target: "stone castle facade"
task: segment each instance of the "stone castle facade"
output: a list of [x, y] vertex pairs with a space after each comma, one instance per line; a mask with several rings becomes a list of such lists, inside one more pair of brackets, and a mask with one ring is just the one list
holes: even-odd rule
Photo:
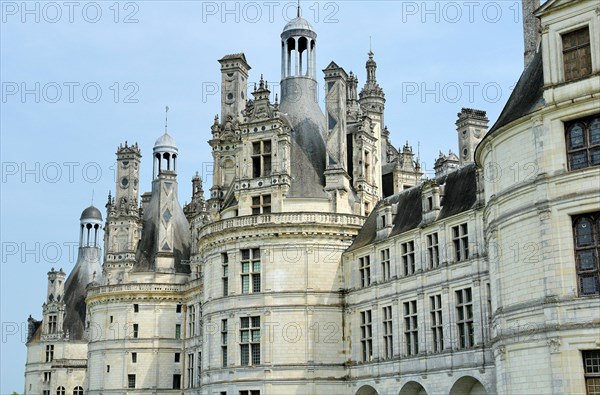
[[308, 394], [436, 394], [555, 393], [600, 394], [600, 11], [594, 1], [548, 0], [542, 7], [534, 0], [524, 0], [525, 69], [497, 122], [489, 129], [485, 111], [462, 108], [456, 122], [458, 150], [435, 160], [435, 177], [427, 180], [408, 143], [399, 150], [393, 146], [384, 120], [386, 96], [377, 81], [375, 56], [369, 52], [364, 86], [358, 91], [358, 77], [332, 62], [323, 70], [326, 95], [325, 114], [317, 103], [316, 32], [300, 15], [285, 26], [281, 35], [281, 92], [272, 102], [268, 83], [261, 77], [248, 98], [247, 89], [250, 67], [244, 53], [221, 58], [221, 113], [212, 123], [210, 141], [215, 168], [207, 200], [200, 176], [194, 177], [192, 202], [182, 207], [178, 197], [178, 147], [167, 130], [154, 144], [152, 192], [139, 193], [139, 178], [142, 155], [137, 145], [122, 144], [117, 151], [118, 174], [114, 194], [109, 194], [105, 216], [92, 205], [81, 214], [79, 257], [71, 275], [51, 269], [42, 321], [29, 318], [25, 394], [209, 394], [213, 395]]

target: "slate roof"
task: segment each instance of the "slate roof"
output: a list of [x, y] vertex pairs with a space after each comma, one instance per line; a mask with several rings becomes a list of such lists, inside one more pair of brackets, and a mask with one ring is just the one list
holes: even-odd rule
[[[389, 197], [379, 202], [376, 206], [352, 244], [347, 251], [352, 251], [369, 245], [375, 242], [383, 241], [383, 239], [377, 239], [377, 224], [378, 210], [385, 201], [399, 206], [394, 221], [392, 229], [388, 237], [396, 236], [419, 227], [422, 221], [422, 202], [421, 195], [423, 183]], [[474, 208], [477, 203], [477, 177], [475, 164], [469, 164], [446, 175], [435, 179], [439, 186], [443, 186], [444, 194], [441, 200], [441, 209], [437, 220], [445, 219]]]

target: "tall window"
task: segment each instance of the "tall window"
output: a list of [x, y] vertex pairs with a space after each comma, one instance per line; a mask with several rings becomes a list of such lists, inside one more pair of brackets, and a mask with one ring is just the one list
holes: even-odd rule
[[241, 249], [241, 265], [242, 293], [244, 294], [261, 292], [261, 277], [260, 272], [261, 268], [260, 255], [260, 250], [258, 247], [253, 249]]
[[187, 388], [191, 388], [194, 387], [194, 372], [195, 374], [194, 365], [194, 357], [195, 357], [193, 353], [189, 353], [191, 354], [188, 354], [187, 369]]
[[380, 252], [381, 256], [382, 274], [382, 281], [386, 281], [390, 280], [391, 276], [390, 257], [390, 253], [389, 249], [385, 249]]
[[61, 387], [58, 387], [56, 391], [56, 395], [66, 395], [66, 391], [64, 387], [60, 386]]
[[175, 339], [180, 339], [181, 337], [181, 324], [176, 324], [175, 327]]
[[587, 392], [588, 395], [600, 395], [600, 350], [590, 350], [588, 351], [583, 351], [582, 353], [584, 368], [585, 380]]
[[131, 362], [133, 363], [137, 363], [137, 352], [132, 352], [131, 355]]
[[372, 314], [371, 310], [367, 310], [360, 313], [361, 315], [361, 337], [362, 355], [363, 361], [367, 362], [371, 360], [373, 355], [372, 344]]
[[229, 290], [229, 269], [228, 265], [229, 261], [227, 253], [223, 253], [221, 254], [222, 264], [222, 280], [223, 292], [223, 296], [228, 296]]
[[365, 287], [369, 286], [371, 282], [370, 269], [370, 256], [367, 256], [359, 258], [359, 263], [360, 281], [361, 287]]
[[227, 326], [228, 324], [228, 320], [226, 319], [222, 319], [221, 324], [221, 347], [222, 363], [222, 367], [227, 367], [228, 363], [228, 330]]
[[435, 295], [430, 297], [430, 307], [431, 323], [431, 327], [433, 342], [433, 352], [439, 352], [444, 349], [443, 340], [443, 329], [442, 312], [441, 295]]
[[173, 374], [173, 383], [172, 388], [175, 389], [180, 389], [181, 387], [181, 374]]
[[597, 212], [589, 214], [573, 217], [573, 224], [575, 240], [575, 258], [578, 278], [579, 296], [600, 295], [600, 212]]
[[134, 374], [128, 374], [128, 388], [133, 389], [136, 387], [136, 375]]
[[271, 173], [271, 141], [261, 141], [252, 143], [252, 153], [253, 175], [254, 178], [258, 177], [269, 176]]
[[259, 315], [254, 317], [241, 317], [240, 339], [240, 343], [241, 365], [256, 365], [260, 364], [260, 319]]
[[139, 325], [137, 324], [133, 324], [133, 330], [132, 337], [134, 338], [138, 338], [139, 332]]
[[197, 386], [200, 386], [201, 382], [202, 361], [202, 353], [199, 351], [197, 355]]
[[48, 333], [51, 334], [57, 333], [57, 316], [55, 315], [49, 315], [48, 318]]
[[75, 387], [73, 391], [73, 395], [82, 395], [84, 394], [83, 389], [81, 386], [76, 386], [78, 387]]
[[371, 159], [370, 152], [365, 150], [364, 155], [364, 164], [365, 178], [366, 182], [370, 183], [371, 181]]
[[413, 274], [415, 271], [415, 261], [414, 240], [409, 242], [401, 244], [401, 249], [403, 269], [403, 273], [405, 276]]
[[433, 233], [426, 236], [427, 240], [427, 255], [428, 265], [430, 269], [438, 268], [439, 264], [439, 250], [438, 237], [438, 233]]
[[44, 382], [48, 382], [51, 381], [51, 372], [44, 372]]
[[46, 345], [46, 362], [52, 362], [54, 358], [54, 345]]
[[456, 320], [458, 328], [459, 342], [458, 346], [461, 349], [473, 347], [474, 343], [474, 334], [473, 311], [472, 292], [471, 287], [456, 291], [456, 304], [457, 318]]
[[392, 306], [383, 307], [383, 329], [384, 351], [384, 357], [387, 359], [393, 358], [393, 327]]
[[196, 306], [194, 305], [189, 305], [188, 308], [188, 334], [191, 338], [191, 336], [195, 336], [195, 332], [196, 314]]
[[469, 259], [468, 231], [467, 223], [465, 223], [452, 227], [452, 233], [455, 256], [456, 262], [460, 262]]
[[592, 70], [591, 65], [590, 38], [589, 31], [589, 27], [585, 27], [562, 35], [563, 56], [565, 81], [574, 80], [591, 74]]
[[600, 117], [596, 114], [595, 116], [576, 120], [565, 124], [567, 145], [568, 165], [570, 170], [575, 170], [588, 167], [600, 165]]
[[252, 197], [252, 204], [251, 206], [253, 215], [265, 214], [271, 213], [271, 194], [267, 195], [261, 195]]
[[419, 353], [418, 340], [418, 332], [417, 309], [417, 300], [406, 302], [404, 304], [404, 329], [405, 337], [406, 355], [410, 356], [412, 355], [416, 355]]

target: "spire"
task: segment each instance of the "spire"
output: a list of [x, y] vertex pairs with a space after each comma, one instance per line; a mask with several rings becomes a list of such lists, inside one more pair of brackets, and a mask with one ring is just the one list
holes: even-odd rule
[[167, 105], [165, 108], [165, 134], [167, 134], [168, 118], [168, 112], [169, 108]]
[[297, 17], [300, 18], [301, 16], [300, 0], [298, 0], [297, 11]]

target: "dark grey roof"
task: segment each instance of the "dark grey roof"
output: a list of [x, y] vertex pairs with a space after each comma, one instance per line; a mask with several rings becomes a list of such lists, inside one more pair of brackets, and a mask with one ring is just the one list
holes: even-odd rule
[[382, 167], [382, 175], [392, 173], [396, 165], [396, 161], [392, 162], [383, 164]]
[[[392, 237], [414, 229], [420, 226], [422, 221], [422, 202], [421, 195], [423, 183], [407, 190], [389, 197], [379, 202], [367, 219], [363, 227], [347, 251], [352, 251], [376, 242], [382, 241], [383, 239], [377, 239], [377, 224], [378, 210], [384, 201], [389, 203], [398, 205], [397, 214], [394, 219], [393, 227], [388, 237]], [[445, 190], [441, 202], [441, 209], [437, 220], [444, 219], [469, 210], [475, 207], [477, 200], [477, 177], [475, 164], [470, 164], [454, 171], [445, 176], [434, 179]]]
[[514, 121], [539, 109], [544, 105], [543, 93], [544, 79], [543, 71], [542, 50], [540, 45], [528, 67], [524, 70], [498, 119], [487, 134], [490, 135], [500, 128]]
[[87, 219], [96, 219], [102, 221], [102, 215], [99, 209], [92, 205], [84, 210], [83, 210], [83, 211], [80, 217], [80, 220]]

